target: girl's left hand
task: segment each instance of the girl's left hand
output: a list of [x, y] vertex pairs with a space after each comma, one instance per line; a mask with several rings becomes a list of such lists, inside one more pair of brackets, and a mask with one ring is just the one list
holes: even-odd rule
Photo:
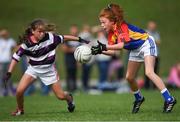
[[98, 44], [97, 46], [93, 46], [91, 47], [92, 55], [94, 55], [101, 54], [103, 50], [104, 51], [107, 51], [107, 49], [106, 45], [98, 41], [97, 40]]

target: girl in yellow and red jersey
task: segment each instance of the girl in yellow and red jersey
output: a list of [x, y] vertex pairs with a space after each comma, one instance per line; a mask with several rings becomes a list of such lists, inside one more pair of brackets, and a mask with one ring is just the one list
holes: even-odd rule
[[137, 84], [135, 81], [136, 74], [139, 68], [141, 63], [144, 62], [145, 66], [145, 73], [153, 82], [161, 92], [163, 97], [164, 97], [165, 102], [164, 103], [163, 112], [168, 113], [172, 111], [173, 107], [176, 103], [176, 99], [170, 95], [162, 80], [158, 75], [154, 73], [154, 68], [155, 58], [157, 55], [157, 49], [153, 37], [149, 36], [145, 31], [133, 25], [129, 24], [124, 21], [122, 8], [119, 5], [115, 4], [109, 4], [107, 8], [102, 9], [100, 13], [99, 18], [101, 25], [104, 29], [104, 30], [108, 32], [108, 45], [103, 44], [98, 41], [98, 45], [96, 46], [92, 46], [91, 50], [93, 55], [102, 54], [110, 55], [114, 55], [117, 50], [125, 49], [130, 50], [129, 59], [127, 69], [126, 78], [130, 85], [130, 87], [135, 97], [134, 106], [133, 105], [132, 113], [136, 113], [138, 112], [141, 105], [144, 101], [145, 100], [137, 86]]

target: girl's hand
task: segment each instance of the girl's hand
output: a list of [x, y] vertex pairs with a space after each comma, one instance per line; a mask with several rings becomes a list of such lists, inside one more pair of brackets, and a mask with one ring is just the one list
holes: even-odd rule
[[7, 88], [7, 84], [9, 80], [11, 77], [11, 72], [7, 72], [3, 78], [4, 85], [5, 89]]
[[92, 46], [91, 49], [92, 55], [94, 55], [101, 54], [103, 50], [104, 51], [107, 51], [107, 49], [106, 45], [98, 41], [97, 40], [98, 44], [97, 46]]
[[79, 36], [79, 41], [80, 43], [84, 43], [89, 44], [90, 42], [90, 41], [83, 39], [80, 37]]

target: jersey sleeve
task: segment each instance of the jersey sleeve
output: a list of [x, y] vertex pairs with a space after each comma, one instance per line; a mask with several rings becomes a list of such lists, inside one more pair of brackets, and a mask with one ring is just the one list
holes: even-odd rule
[[13, 54], [12, 58], [18, 62], [23, 55], [24, 55], [27, 48], [27, 47], [25, 44], [21, 44], [18, 50]]
[[59, 35], [53, 34], [54, 42], [54, 43], [58, 45], [58, 44], [63, 43], [64, 43], [64, 36], [63, 35]]

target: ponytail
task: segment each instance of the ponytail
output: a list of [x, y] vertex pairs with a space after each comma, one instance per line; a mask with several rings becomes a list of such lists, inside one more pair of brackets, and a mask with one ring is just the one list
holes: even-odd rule
[[32, 33], [31, 32], [31, 27], [30, 26], [25, 30], [24, 34], [20, 35], [19, 35], [18, 39], [19, 37], [19, 44], [24, 43], [31, 42], [29, 41], [29, 37]]
[[56, 25], [53, 23], [48, 23], [46, 27], [46, 31], [49, 32], [55, 33], [56, 29]]

